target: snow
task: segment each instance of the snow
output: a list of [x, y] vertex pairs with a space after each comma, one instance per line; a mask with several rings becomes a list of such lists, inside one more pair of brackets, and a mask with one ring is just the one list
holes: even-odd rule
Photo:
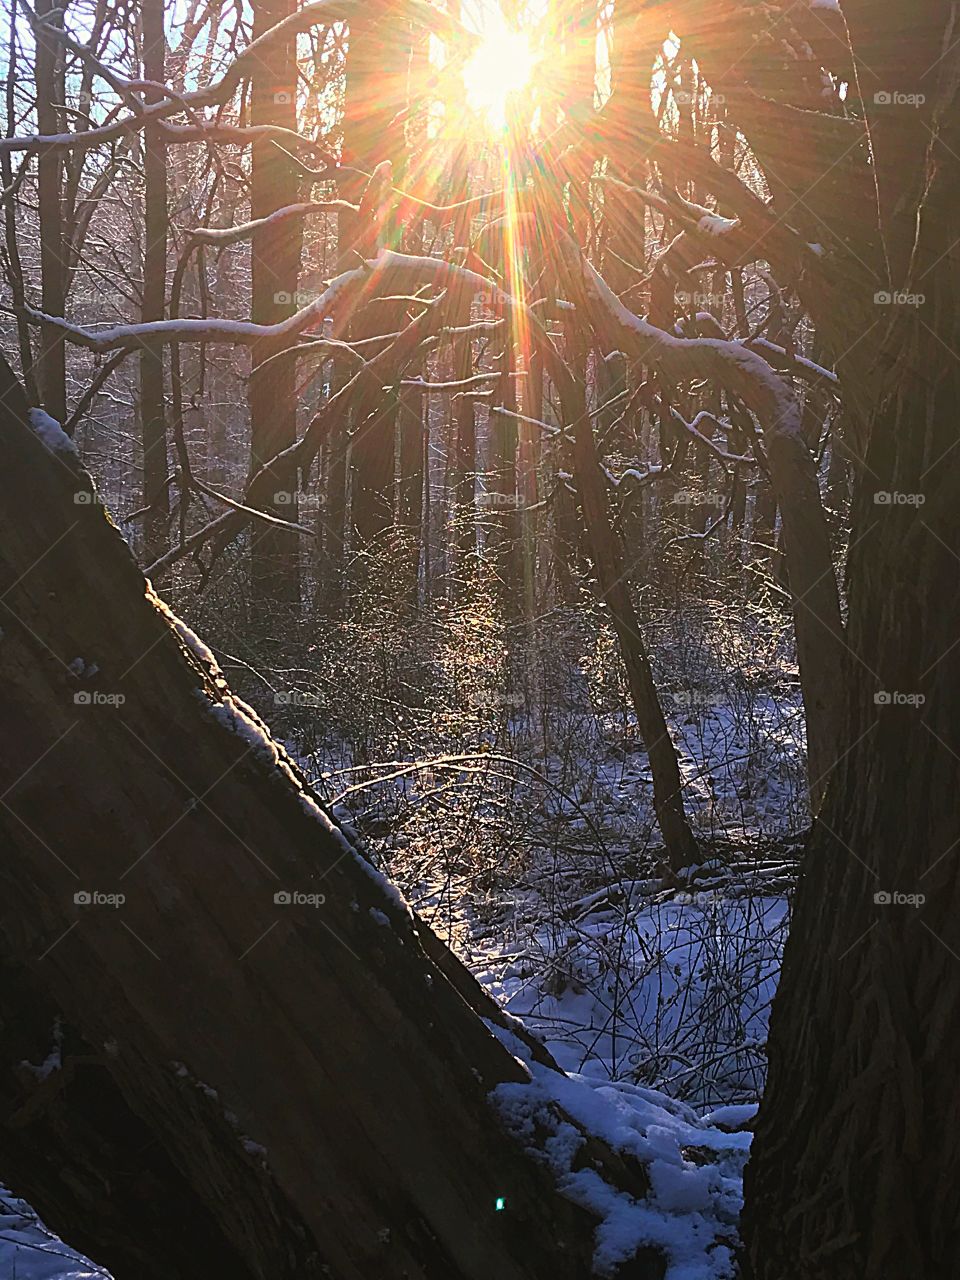
[[62, 1242], [44, 1226], [27, 1204], [0, 1186], [0, 1277], [11, 1280], [110, 1280], [108, 1273]]
[[[764, 359], [738, 342], [711, 338], [683, 339], [657, 328], [626, 307], [571, 240], [561, 237], [557, 244], [570, 269], [579, 273], [587, 297], [605, 311], [623, 339], [635, 338], [631, 348], [647, 362], [667, 368], [675, 378], [712, 376], [729, 389], [743, 396], [749, 407], [759, 414], [765, 431], [778, 436], [802, 440], [800, 407], [787, 379], [779, 375]], [[699, 220], [713, 234], [719, 234], [728, 220], [709, 214]]]
[[59, 423], [40, 408], [32, 408], [29, 412], [29, 422], [35, 432], [49, 451], [58, 456], [79, 459], [79, 455], [75, 444], [65, 433]]
[[[266, 1161], [267, 1149], [261, 1144], [256, 1142], [240, 1130], [238, 1116], [228, 1109], [218, 1106], [224, 1118], [234, 1131], [241, 1146], [248, 1155], [260, 1161]], [[173, 1062], [171, 1065], [177, 1077], [188, 1081], [212, 1103], [220, 1104], [220, 1096], [217, 1090], [195, 1077], [183, 1062]]]
[[744, 1127], [755, 1118], [758, 1110], [758, 1104], [748, 1104], [744, 1105], [729, 1105], [718, 1107], [704, 1116], [704, 1122], [733, 1130]]
[[720, 236], [728, 233], [740, 226], [739, 219], [731, 219], [717, 214], [709, 213], [701, 217], [697, 222], [698, 230], [703, 233], [715, 236]]
[[[534, 1155], [533, 1133], [550, 1133], [541, 1153], [565, 1195], [601, 1218], [595, 1237], [594, 1269], [598, 1276], [610, 1275], [641, 1246], [657, 1247], [667, 1258], [666, 1280], [732, 1280], [744, 1173], [757, 1103], [695, 1106], [656, 1088], [616, 1078], [617, 1052], [608, 999], [572, 985], [552, 994], [543, 978], [531, 980], [523, 970], [497, 976], [479, 971], [480, 981], [508, 1008], [516, 1009], [568, 1074], [564, 1077], [532, 1060], [523, 1042], [510, 1032], [488, 1023], [507, 1050], [525, 1064], [531, 1085], [498, 1085], [490, 1098], [507, 1125]], [[716, 983], [733, 1012], [741, 1049], [763, 1044], [785, 927], [786, 903], [781, 897], [737, 900], [728, 884], [726, 895], [714, 889], [665, 899], [659, 893], [611, 921], [604, 892], [589, 893], [582, 902], [588, 914], [579, 926], [600, 945], [608, 934], [617, 936], [623, 972], [638, 958], [639, 979], [622, 994], [635, 1020], [623, 1019], [619, 1035], [636, 1037], [634, 1048], [668, 1055], [657, 1060], [658, 1076], [670, 1080], [670, 1045], [682, 1039], [684, 1025], [707, 1028]], [[651, 1192], [642, 1202], [606, 1184], [594, 1168], [574, 1169], [581, 1130], [596, 1135], [615, 1150], [642, 1163], [650, 1177]], [[737, 954], [754, 951], [750, 976], [741, 995], [723, 950], [735, 937]], [[706, 883], [723, 883], [724, 865], [717, 859], [691, 871]], [[703, 950], [711, 936], [720, 948], [710, 957]], [[559, 1118], [557, 1106], [574, 1124]]]
[[[533, 1157], [548, 1163], [564, 1195], [601, 1218], [595, 1234], [594, 1271], [597, 1276], [611, 1275], [643, 1245], [656, 1247], [665, 1254], [668, 1264], [665, 1280], [732, 1280], [737, 1220], [742, 1201], [742, 1172], [749, 1150], [749, 1135], [723, 1133], [674, 1100], [653, 1090], [601, 1082], [584, 1075], [563, 1076], [535, 1062], [527, 1061], [531, 1084], [500, 1084], [490, 1098], [507, 1127], [528, 1147]], [[643, 1202], [608, 1185], [594, 1168], [573, 1169], [574, 1160], [583, 1141], [580, 1130], [597, 1135], [618, 1152], [641, 1161], [648, 1168], [652, 1192]], [[531, 1144], [535, 1132], [551, 1134], [541, 1149]], [[557, 1107], [575, 1123], [560, 1118]]]

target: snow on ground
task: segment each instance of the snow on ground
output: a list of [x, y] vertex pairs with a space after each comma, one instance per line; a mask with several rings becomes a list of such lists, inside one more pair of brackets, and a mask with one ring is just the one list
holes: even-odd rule
[[5, 1280], [110, 1280], [108, 1273], [71, 1249], [45, 1228], [27, 1204], [0, 1186], [0, 1276]]
[[[546, 1130], [552, 1134], [541, 1150], [531, 1145], [531, 1155], [548, 1163], [565, 1195], [601, 1216], [595, 1237], [594, 1267], [597, 1276], [611, 1275], [643, 1245], [659, 1247], [669, 1261], [665, 1280], [732, 1280], [737, 1239], [736, 1226], [742, 1204], [742, 1172], [749, 1150], [749, 1132], [728, 1132], [707, 1124], [693, 1110], [656, 1091], [574, 1075], [565, 1077], [531, 1062], [531, 1085], [503, 1084], [495, 1091], [494, 1103], [507, 1126], [523, 1141]], [[651, 1192], [642, 1202], [607, 1185], [592, 1168], [575, 1168], [575, 1158], [583, 1140], [574, 1126], [551, 1115], [550, 1104], [561, 1106], [565, 1114], [617, 1151], [643, 1161], [650, 1176]]]
[[509, 1012], [519, 1017], [547, 1046], [562, 1068], [603, 1080], [624, 1079], [657, 1087], [702, 1107], [757, 1101], [762, 1085], [767, 1022], [787, 926], [787, 904], [783, 896], [733, 896], [731, 890], [694, 888], [669, 898], [658, 895], [637, 905], [613, 906], [601, 895], [586, 915], [558, 932], [547, 925], [528, 933], [513, 920], [515, 947], [489, 936], [471, 950], [469, 961], [476, 976]]
[[[478, 950], [470, 960], [482, 983], [539, 1037], [568, 1074], [565, 1078], [535, 1063], [516, 1038], [494, 1029], [515, 1055], [528, 1063], [532, 1085], [500, 1085], [493, 1098], [503, 1120], [534, 1151], [533, 1134], [540, 1135], [545, 1159], [566, 1195], [600, 1215], [594, 1261], [597, 1276], [609, 1275], [641, 1245], [656, 1246], [668, 1257], [667, 1280], [732, 1280], [744, 1173], [763, 1075], [763, 1058], [770, 1004], [776, 984], [788, 913], [785, 897], [737, 892], [735, 879], [708, 867], [699, 881], [669, 897], [662, 893], [614, 908], [603, 893], [592, 893], [587, 912], [565, 944], [542, 928], [533, 938], [540, 951], [502, 956], [491, 945], [485, 970]], [[582, 1141], [575, 1128], [550, 1116], [551, 1103], [617, 1150], [642, 1160], [650, 1173], [651, 1193], [643, 1202], [608, 1187], [592, 1169], [577, 1169], [573, 1160]], [[659, 1090], [637, 1081], [655, 1080]]]

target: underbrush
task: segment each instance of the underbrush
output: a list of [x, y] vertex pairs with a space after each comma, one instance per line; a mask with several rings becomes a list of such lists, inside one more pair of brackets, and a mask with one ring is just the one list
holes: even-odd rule
[[228, 568], [204, 596], [173, 601], [211, 644], [237, 691], [255, 706], [300, 760], [313, 785], [431, 924], [512, 1012], [522, 1015], [566, 1067], [660, 1089], [699, 1105], [755, 1101], [763, 1085], [766, 1021], [786, 929], [799, 835], [806, 825], [802, 712], [788, 622], [779, 610], [742, 592], [735, 606], [710, 597], [700, 583], [662, 584], [639, 601], [658, 688], [678, 748], [687, 809], [707, 862], [686, 878], [667, 875], [653, 811], [651, 775], [625, 690], [617, 648], [603, 612], [583, 588], [577, 601], [507, 625], [492, 565], [476, 557], [454, 591], [418, 608], [397, 584], [388, 558], [371, 557], [345, 611], [294, 617], [276, 608], [266, 620], [235, 588], [243, 575]]

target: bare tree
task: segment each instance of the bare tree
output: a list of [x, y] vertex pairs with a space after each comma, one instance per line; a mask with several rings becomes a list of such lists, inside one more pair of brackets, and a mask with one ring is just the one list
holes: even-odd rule
[[[144, 521], [145, 553], [150, 563], [162, 555], [168, 544], [169, 507], [167, 437], [164, 397], [163, 345], [148, 339], [144, 342], [140, 358], [140, 405], [143, 463], [143, 502], [148, 511]], [[164, 138], [155, 125], [144, 130], [144, 244], [141, 318], [144, 323], [162, 320], [165, 316], [168, 218], [167, 203], [167, 159]], [[161, 87], [165, 82], [166, 44], [163, 0], [144, 0], [141, 9], [141, 36], [144, 79]], [[163, 89], [157, 87], [146, 95], [148, 100], [162, 101]]]

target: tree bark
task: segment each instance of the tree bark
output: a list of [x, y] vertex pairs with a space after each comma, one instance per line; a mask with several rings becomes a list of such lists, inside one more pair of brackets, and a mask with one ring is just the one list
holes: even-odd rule
[[[60, 152], [53, 150], [39, 154], [37, 174], [38, 209], [40, 226], [41, 308], [46, 315], [63, 316], [65, 303], [66, 255], [61, 197], [63, 160]], [[36, 38], [35, 75], [37, 98], [37, 124], [40, 134], [56, 134], [60, 131], [61, 115], [59, 107], [65, 97], [61, 47], [55, 39], [39, 33]], [[43, 406], [56, 421], [63, 423], [67, 419], [66, 391], [65, 343], [62, 331], [51, 325], [42, 325], [36, 361], [36, 370]], [[60, 7], [57, 0], [37, 0], [37, 16], [55, 26], [62, 26], [65, 6]]]
[[[393, 30], [386, 38], [377, 20], [368, 17], [350, 24], [344, 126], [344, 163], [373, 173], [378, 165], [389, 160], [391, 170], [380, 180], [393, 183], [402, 171], [405, 152], [403, 129], [393, 119], [406, 105], [407, 93], [406, 78], [411, 46]], [[354, 420], [350, 448], [350, 498], [353, 529], [360, 546], [369, 547], [394, 524], [397, 412], [395, 399], [381, 395], [369, 412]], [[357, 265], [357, 253], [367, 257], [375, 256], [381, 238], [397, 240], [400, 228], [384, 226], [378, 216], [365, 223], [362, 213], [359, 219], [340, 219], [340, 230], [345, 239], [338, 245], [343, 269]], [[356, 326], [356, 336], [372, 336], [385, 321], [390, 328], [402, 326], [403, 308], [389, 309], [380, 306]], [[347, 198], [354, 199], [362, 180], [354, 179]], [[371, 194], [376, 178], [368, 184]]]
[[[144, 563], [151, 564], [167, 550], [169, 514], [167, 438], [164, 403], [164, 369], [162, 344], [145, 339], [140, 358], [140, 405], [143, 463], [143, 505], [149, 508], [144, 520]], [[144, 243], [141, 318], [143, 322], [162, 320], [165, 313], [168, 218], [167, 203], [167, 156], [162, 134], [157, 128], [144, 129]], [[141, 28], [143, 71], [145, 78], [162, 85], [165, 81], [165, 41], [163, 0], [143, 0], [141, 11]], [[161, 95], [157, 90], [147, 95], [147, 101], [157, 101]]]
[[[256, 323], [273, 325], [296, 311], [301, 247], [301, 223], [294, 219], [258, 228], [252, 239], [252, 319]], [[296, 440], [296, 365], [292, 360], [276, 360], [251, 375], [249, 390], [251, 433], [251, 475], [275, 454]], [[279, 601], [297, 607], [300, 598], [299, 543], [296, 533], [273, 529], [255, 531], [251, 543], [252, 585], [255, 599]], [[256, 65], [252, 79], [251, 124], [276, 124], [295, 131], [297, 86], [294, 38], [268, 52]], [[258, 139], [252, 147], [251, 219], [258, 219], [298, 200], [299, 184], [297, 171], [283, 151], [267, 139]], [[277, 497], [268, 508], [284, 519], [296, 521], [298, 478], [296, 467], [279, 469], [274, 478]], [[256, 0], [253, 38], [260, 36], [295, 11], [293, 0]], [[283, 347], [283, 339], [258, 342], [250, 355], [254, 369]]]
[[874, 413], [858, 427], [868, 443], [857, 485], [849, 571], [850, 607], [844, 729], [840, 757], [810, 843], [771, 1024], [769, 1078], [747, 1174], [744, 1225], [748, 1273], [755, 1280], [898, 1280], [954, 1274], [960, 1251], [960, 1183], [956, 1175], [956, 1030], [960, 1017], [957, 830], [960, 771], [957, 562], [960, 557], [956, 408], [960, 394], [957, 351], [960, 276], [954, 251], [956, 194], [960, 186], [960, 62], [947, 15], [930, 5], [921, 15], [907, 4], [845, 7], [858, 57], [890, 91], [923, 85], [926, 106], [901, 108], [902, 119], [884, 123], [873, 138], [878, 187], [901, 195], [884, 226], [885, 241], [904, 293], [924, 296], [923, 303], [891, 307], [869, 382], [857, 388], [858, 404], [873, 396]]

